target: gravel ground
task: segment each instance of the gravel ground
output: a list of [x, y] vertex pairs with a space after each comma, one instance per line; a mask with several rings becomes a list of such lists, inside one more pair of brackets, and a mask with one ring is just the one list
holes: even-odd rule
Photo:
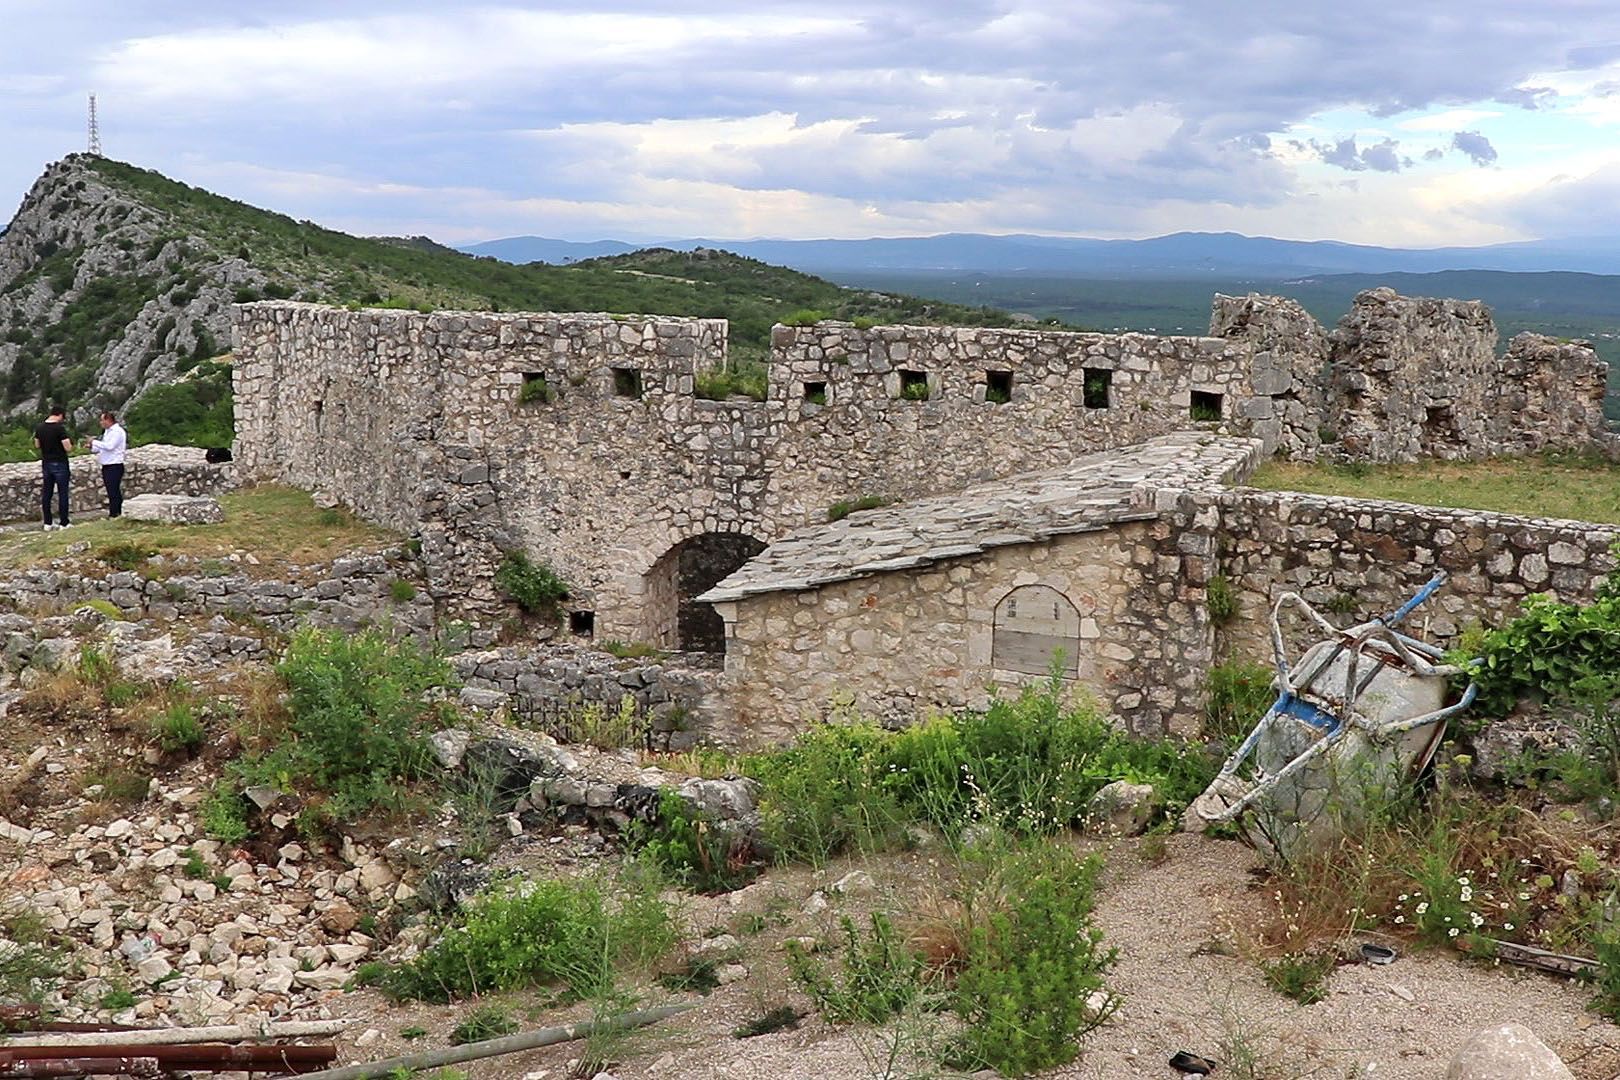
[[[1389, 967], [1345, 966], [1331, 974], [1327, 1000], [1305, 1008], [1265, 987], [1254, 963], [1206, 947], [1264, 916], [1266, 897], [1249, 871], [1257, 865], [1253, 852], [1235, 843], [1179, 834], [1169, 839], [1166, 859], [1155, 866], [1138, 857], [1139, 841], [1108, 844], [1108, 865], [1096, 919], [1120, 955], [1109, 984], [1125, 1001], [1110, 1023], [1089, 1038], [1082, 1059], [1050, 1076], [1082, 1078], [1177, 1077], [1165, 1062], [1179, 1048], [1228, 1062], [1216, 1075], [1261, 1080], [1366, 1077], [1395, 1080], [1441, 1077], [1455, 1049], [1479, 1028], [1510, 1021], [1526, 1024], [1561, 1054], [1580, 1080], [1609, 1080], [1620, 1073], [1620, 1029], [1584, 1011], [1585, 988], [1525, 970], [1468, 965], [1446, 954], [1403, 955]], [[784, 1001], [794, 1001], [780, 958], [781, 938], [829, 930], [837, 913], [879, 904], [915, 911], [939, 870], [924, 853], [833, 866], [825, 872], [779, 871], [731, 897], [687, 900], [686, 918], [695, 931], [738, 927], [746, 913], [768, 915], [769, 929], [751, 936], [740, 932], [750, 976], [704, 998], [690, 997], [699, 1007], [614, 1049], [612, 1073], [620, 1079], [692, 1080], [720, 1077], [822, 1080], [939, 1074], [886, 1065], [894, 1049], [925, 1043], [927, 1020], [911, 1020], [885, 1032], [839, 1030], [808, 1017], [797, 1029], [740, 1041], [729, 1034], [737, 1025]], [[342, 1061], [362, 1060], [444, 1045], [444, 1033], [468, 1008], [394, 1007], [370, 992], [334, 1000], [334, 1011], [366, 1019], [345, 1042]], [[581, 1050], [576, 1044], [468, 1065], [473, 1080], [568, 1077]], [[805, 898], [858, 866], [878, 881], [878, 896], [839, 898], [822, 914], [804, 915]], [[525, 1015], [528, 998], [502, 1002], [531, 1027], [577, 1019], [580, 1012]], [[416, 1025], [429, 1030], [419, 1041], [404, 1041], [397, 1032]], [[354, 1049], [353, 1038], [368, 1027], [377, 1031], [366, 1047]]]

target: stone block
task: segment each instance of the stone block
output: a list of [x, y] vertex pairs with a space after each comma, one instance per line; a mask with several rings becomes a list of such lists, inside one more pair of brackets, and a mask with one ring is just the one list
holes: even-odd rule
[[192, 496], [148, 493], [126, 499], [123, 508], [123, 515], [133, 520], [185, 525], [218, 523], [224, 521], [224, 514], [218, 500], [211, 496]]
[[1529, 1029], [1521, 1024], [1511, 1023], [1479, 1031], [1463, 1045], [1451, 1061], [1445, 1074], [1445, 1080], [1574, 1080], [1574, 1075], [1558, 1056]]

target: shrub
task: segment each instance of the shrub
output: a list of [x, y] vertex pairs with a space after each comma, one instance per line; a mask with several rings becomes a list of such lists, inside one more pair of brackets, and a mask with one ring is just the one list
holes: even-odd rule
[[17, 1003], [41, 1003], [65, 974], [64, 966], [66, 958], [50, 938], [43, 920], [31, 910], [21, 910], [0, 916], [0, 999]]
[[1101, 860], [1095, 856], [1082, 859], [1065, 849], [1045, 844], [989, 855], [981, 868], [990, 910], [975, 918], [966, 936], [965, 957], [955, 987], [952, 1006], [966, 1025], [953, 1051], [954, 1064], [973, 1069], [990, 1067], [1010, 1076], [1022, 1076], [1069, 1062], [1078, 1054], [1078, 1039], [1105, 1020], [1113, 1003], [1098, 1010], [1087, 1005], [1103, 987], [1102, 976], [1116, 956], [1101, 946], [1102, 936], [1090, 923]]
[[694, 808], [675, 792], [666, 788], [662, 792], [655, 819], [650, 822], [632, 822], [626, 837], [629, 848], [679, 885], [708, 896], [729, 892], [749, 884], [760, 871], [751, 842], [742, 831], [722, 827]]
[[657, 659], [664, 659], [665, 653], [655, 645], [639, 642], [626, 643], [616, 640], [608, 640], [601, 645], [602, 649], [615, 657], [623, 659], [638, 659], [642, 658]]
[[444, 1002], [493, 991], [563, 984], [573, 996], [595, 996], [610, 987], [616, 965], [647, 966], [669, 951], [679, 936], [673, 917], [649, 883], [633, 878], [622, 879], [610, 904], [604, 882], [588, 879], [510, 882], [484, 893], [466, 906], [455, 924], [414, 960], [381, 974], [380, 986], [396, 998]]
[[1231, 622], [1237, 615], [1239, 607], [1236, 595], [1227, 578], [1222, 575], [1215, 575], [1206, 584], [1206, 605], [1211, 622], [1216, 626], [1223, 626]]
[[1620, 1021], [1620, 938], [1612, 929], [1595, 937], [1593, 943], [1594, 953], [1597, 964], [1594, 981], [1597, 993], [1590, 1007], [1611, 1021]]
[[555, 394], [544, 375], [531, 378], [525, 378], [521, 384], [518, 397], [519, 404], [525, 404], [535, 402], [549, 404], [554, 400]]
[[560, 618], [560, 602], [569, 596], [569, 587], [547, 564], [532, 562], [524, 551], [513, 551], [506, 555], [496, 573], [495, 584], [507, 597], [515, 602], [527, 613], [540, 615], [553, 620]]
[[412, 582], [400, 578], [396, 578], [391, 581], [389, 586], [391, 598], [396, 602], [404, 603], [414, 600], [417, 595], [417, 588]]
[[111, 683], [117, 675], [117, 670], [112, 659], [109, 655], [93, 645], [86, 643], [80, 646], [78, 654], [78, 669], [80, 677], [92, 686], [103, 687]]
[[226, 844], [236, 844], [246, 839], [252, 834], [247, 821], [246, 807], [243, 796], [227, 783], [215, 785], [198, 809], [203, 830], [208, 837]]
[[827, 319], [828, 315], [825, 311], [814, 309], [798, 309], [782, 317], [781, 321], [784, 326], [805, 327], [812, 326]]
[[835, 971], [791, 941], [788, 946], [788, 963], [792, 978], [829, 1022], [879, 1024], [900, 1012], [919, 995], [925, 973], [921, 958], [907, 945], [884, 913], [872, 912], [869, 931], [864, 934], [847, 914], [840, 919], [843, 936], [840, 962]]
[[435, 728], [442, 709], [424, 700], [429, 691], [451, 685], [453, 679], [447, 663], [424, 652], [410, 640], [394, 642], [373, 628], [354, 634], [306, 628], [295, 634], [276, 670], [288, 686], [292, 743], [277, 750], [269, 763], [333, 796], [333, 811], [340, 819], [396, 799], [399, 783], [425, 775], [432, 760], [427, 740]]
[[847, 847], [869, 852], [891, 846], [903, 835], [905, 822], [911, 817], [886, 784], [892, 735], [869, 722], [859, 722], [817, 725], [801, 735], [791, 747], [747, 760], [743, 770], [763, 784], [760, 802], [763, 836], [779, 860], [820, 865]]
[[767, 368], [763, 363], [742, 361], [722, 368], [713, 369], [699, 373], [694, 380], [694, 396], [700, 399], [723, 401], [732, 396], [743, 396], [760, 402], [766, 399], [768, 388]]
[[634, 697], [629, 694], [622, 694], [617, 709], [609, 711], [598, 701], [589, 702], [573, 710], [550, 725], [551, 733], [566, 742], [588, 745], [603, 749], [647, 748], [651, 733], [651, 716], [638, 707]]
[[1560, 603], [1543, 594], [1525, 598], [1522, 615], [1502, 627], [1480, 634], [1475, 655], [1480, 662], [1472, 676], [1479, 689], [1477, 707], [1490, 715], [1505, 715], [1521, 700], [1589, 699], [1614, 691], [1613, 673], [1620, 671], [1620, 573], [1605, 580], [1592, 604]]

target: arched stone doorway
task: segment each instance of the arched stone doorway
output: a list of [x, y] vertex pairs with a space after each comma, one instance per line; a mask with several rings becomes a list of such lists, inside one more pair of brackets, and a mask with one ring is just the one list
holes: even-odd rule
[[645, 619], [644, 639], [649, 643], [685, 651], [724, 652], [724, 622], [711, 605], [694, 600], [767, 547], [764, 542], [744, 533], [704, 533], [679, 542], [657, 560], [646, 575], [643, 596]]

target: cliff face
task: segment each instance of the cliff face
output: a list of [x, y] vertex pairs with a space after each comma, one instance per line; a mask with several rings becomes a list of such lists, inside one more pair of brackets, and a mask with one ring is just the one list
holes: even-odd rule
[[0, 415], [12, 421], [35, 414], [48, 397], [65, 403], [78, 420], [103, 407], [120, 407], [152, 385], [173, 381], [197, 363], [229, 348], [229, 306], [237, 297], [257, 299], [268, 279], [239, 253], [221, 251], [217, 240], [98, 169], [99, 160], [76, 154], [49, 167], [32, 188], [0, 239]]

